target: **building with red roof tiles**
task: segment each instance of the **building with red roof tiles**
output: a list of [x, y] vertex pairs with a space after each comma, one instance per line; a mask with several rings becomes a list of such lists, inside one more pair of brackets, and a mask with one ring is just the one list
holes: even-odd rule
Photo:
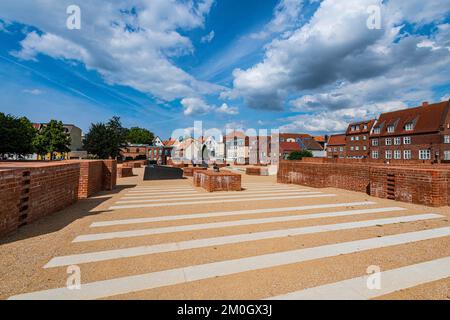
[[371, 158], [375, 160], [396, 161], [421, 160], [427, 162], [450, 162], [450, 101], [432, 104], [424, 103], [419, 107], [391, 112], [382, 114], [374, 127], [370, 136], [371, 148]]
[[280, 142], [279, 145], [280, 150], [281, 158], [286, 160], [292, 152], [301, 151], [302, 149], [299, 143], [295, 142]]
[[369, 158], [370, 154], [370, 133], [376, 121], [374, 118], [370, 120], [357, 122], [349, 124], [348, 128], [346, 132], [346, 158], [361, 159]]
[[340, 134], [336, 135], [331, 135], [328, 141], [327, 148], [327, 157], [330, 158], [346, 158], [346, 134]]

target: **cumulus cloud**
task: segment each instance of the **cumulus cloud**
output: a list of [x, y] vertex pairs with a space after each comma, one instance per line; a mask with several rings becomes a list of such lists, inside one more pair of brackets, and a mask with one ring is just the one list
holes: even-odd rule
[[406, 108], [406, 104], [401, 101], [390, 101], [385, 103], [375, 104], [352, 108], [341, 109], [330, 111], [322, 109], [315, 113], [303, 114], [283, 119], [287, 124], [281, 126], [279, 130], [289, 132], [303, 131], [319, 133], [327, 132], [332, 133], [342, 133], [347, 129], [348, 123], [360, 120], [376, 119], [381, 113], [388, 112], [400, 109]]
[[[233, 90], [222, 93], [222, 97], [232, 99], [243, 97], [249, 107], [268, 110], [284, 110], [288, 96], [299, 96], [291, 105], [298, 112], [321, 106], [333, 109], [354, 107], [360, 104], [366, 105], [400, 99], [419, 99], [430, 95], [433, 86], [448, 83], [450, 67], [450, 57], [446, 42], [448, 32], [448, 24], [440, 22], [450, 10], [450, 3], [433, 0], [424, 2], [392, 0], [387, 2], [379, 0], [324, 0], [308, 23], [298, 28], [287, 37], [281, 37], [273, 41], [266, 47], [265, 56], [261, 62], [245, 70], [237, 69], [233, 72]], [[431, 21], [438, 23], [437, 31], [429, 36], [406, 33], [403, 29], [403, 23], [425, 23]], [[382, 29], [376, 30], [367, 29], [367, 8], [372, 5], [378, 5], [382, 10]], [[431, 40], [433, 45], [424, 45]]]
[[223, 104], [218, 109], [217, 107], [217, 112], [220, 113], [230, 115], [238, 115], [239, 113], [239, 112], [238, 108], [229, 106], [225, 103]]
[[82, 29], [74, 31], [66, 28], [66, 8], [73, 2], [66, 0], [57, 0], [39, 1], [24, 0], [20, 1], [0, 1], [0, 18], [9, 21], [13, 21], [36, 27], [40, 32], [33, 31], [21, 42], [21, 50], [12, 53], [17, 57], [28, 60], [37, 60], [40, 53], [58, 59], [73, 60], [84, 64], [87, 68], [98, 71], [108, 84], [116, 84], [128, 86], [164, 100], [172, 100], [196, 94], [209, 94], [217, 92], [221, 87], [210, 83], [199, 81], [172, 62], [173, 57], [192, 53], [194, 49], [190, 40], [179, 31], [203, 27], [205, 16], [209, 13], [213, 0], [184, 1], [172, 0], [121, 0], [108, 2], [97, 0], [87, 2], [82, 4]]
[[181, 102], [181, 103], [184, 108], [184, 113], [186, 116], [197, 115], [203, 115], [208, 113], [214, 108], [209, 105], [203, 100], [200, 98], [195, 97], [191, 98], [184, 98]]
[[210, 43], [215, 37], [215, 32], [214, 30], [212, 31], [208, 34], [202, 37], [201, 40], [202, 43]]

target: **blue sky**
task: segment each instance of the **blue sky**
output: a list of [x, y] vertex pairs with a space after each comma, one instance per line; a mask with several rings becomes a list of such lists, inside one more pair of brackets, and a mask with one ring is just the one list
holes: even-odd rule
[[[450, 5], [449, 1], [351, 0], [154, 0], [80, 1], [81, 15], [81, 30], [68, 30], [66, 7], [77, 2], [62, 0], [46, 1], [17, 0], [0, 2], [0, 111], [26, 117], [35, 122], [45, 122], [53, 118], [75, 124], [87, 131], [91, 122], [105, 121], [115, 115], [120, 116], [126, 126], [146, 127], [165, 138], [175, 129], [192, 127], [195, 120], [203, 120], [205, 128], [280, 128], [284, 131], [318, 134], [341, 132], [348, 121], [375, 117], [381, 112], [415, 106], [424, 101], [438, 101], [450, 98]], [[369, 29], [366, 24], [373, 5], [380, 9], [380, 29]]]

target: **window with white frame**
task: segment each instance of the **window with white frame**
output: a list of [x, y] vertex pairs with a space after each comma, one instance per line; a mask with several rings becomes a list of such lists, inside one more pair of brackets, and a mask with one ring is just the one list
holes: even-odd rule
[[379, 151], [375, 150], [373, 151], [372, 152], [372, 158], [375, 159], [379, 159]]
[[360, 130], [360, 126], [358, 124], [356, 127], [356, 130]]
[[355, 140], [358, 141], [360, 141], [360, 137], [358, 136], [356, 136]]
[[338, 150], [336, 146], [334, 149], [334, 152], [338, 152], [336, 151]]
[[366, 151], [367, 151], [367, 146], [363, 146], [363, 150]]
[[381, 129], [382, 128], [378, 127], [374, 129], [374, 134], [380, 134], [381, 133]]
[[351, 140], [352, 141], [354, 141], [354, 137], [352, 135]]
[[446, 161], [450, 161], [450, 151], [444, 151], [444, 160]]
[[352, 126], [351, 129], [351, 131], [355, 131], [355, 126]]
[[363, 138], [364, 141], [367, 141], [367, 136], [364, 135]]
[[401, 145], [401, 138], [400, 137], [396, 137], [395, 139], [394, 137], [394, 145]]
[[401, 151], [399, 150], [395, 150], [394, 153], [394, 159], [399, 160], [401, 159]]
[[356, 146], [355, 150], [358, 151], [360, 151], [360, 147], [358, 146]]
[[343, 152], [344, 151], [344, 147], [340, 147], [340, 152]]
[[431, 151], [428, 149], [424, 150], [420, 150], [419, 153], [419, 159], [422, 160], [430, 160], [431, 158]]
[[403, 139], [403, 143], [406, 145], [410, 145], [412, 142], [411, 137], [404, 137]]
[[378, 146], [379, 144], [379, 140], [377, 139], [373, 139], [372, 142], [372, 146]]
[[354, 147], [353, 146], [349, 149], [352, 151], [354, 151]]
[[407, 123], [405, 126], [405, 130], [408, 131], [413, 131], [414, 129], [414, 123], [410, 122], [411, 123]]
[[394, 133], [395, 131], [395, 126], [393, 125], [389, 125], [387, 128], [387, 132], [390, 133]]
[[390, 138], [386, 138], [385, 141], [385, 145], [387, 146], [391, 146], [392, 144], [392, 139]]
[[364, 125], [364, 130], [367, 130], [368, 129], [368, 125]]
[[444, 143], [446, 144], [450, 144], [450, 135], [446, 135], [445, 137], [444, 135]]
[[404, 150], [404, 160], [411, 160], [412, 158], [412, 154], [411, 150]]
[[387, 150], [385, 153], [385, 159], [389, 160], [392, 159], [392, 152], [391, 150]]

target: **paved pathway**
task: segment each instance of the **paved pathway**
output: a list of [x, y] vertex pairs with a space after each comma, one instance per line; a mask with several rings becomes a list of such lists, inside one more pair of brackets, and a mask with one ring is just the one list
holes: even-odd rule
[[[425, 298], [444, 299], [450, 297], [450, 226], [447, 209], [433, 209], [374, 198], [359, 194], [331, 189], [320, 190], [298, 186], [276, 184], [272, 177], [244, 177], [245, 191], [209, 194], [192, 187], [189, 180], [175, 181], [140, 182], [123, 190], [97, 207], [94, 215], [86, 216], [51, 234], [39, 236], [36, 241], [41, 243], [42, 259], [32, 267], [22, 266], [24, 273], [35, 271], [17, 286], [14, 279], [7, 282], [8, 292], [4, 298], [23, 299], [332, 299]], [[66, 289], [67, 267], [76, 266], [81, 270], [82, 290]], [[19, 253], [17, 263], [24, 263], [23, 248], [31, 239], [27, 238], [0, 245], [0, 250], [11, 254], [15, 247]], [[368, 270], [378, 269], [382, 272], [380, 288], [368, 289]], [[12, 268], [22, 268], [6, 257], [2, 262]], [[52, 243], [45, 252], [45, 241], [56, 241]], [[28, 226], [25, 234], [34, 226]]]

